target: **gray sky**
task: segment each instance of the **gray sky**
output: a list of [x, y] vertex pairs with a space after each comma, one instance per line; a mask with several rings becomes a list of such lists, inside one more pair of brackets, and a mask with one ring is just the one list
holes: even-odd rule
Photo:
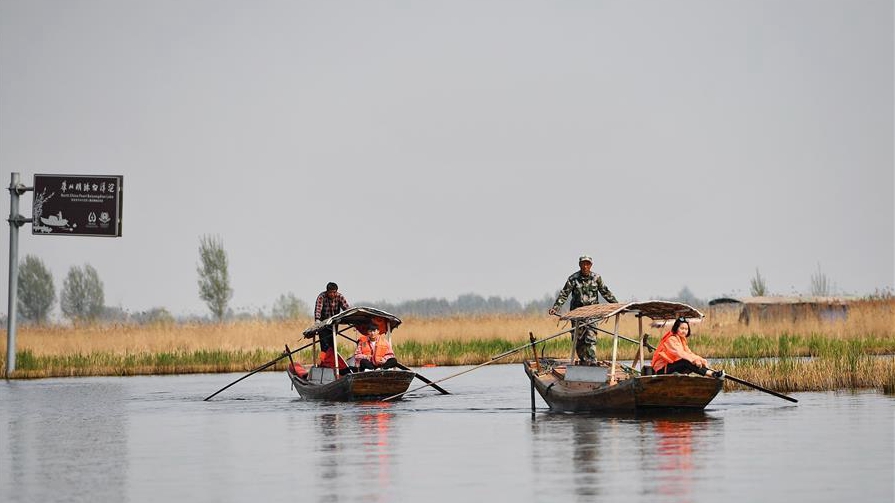
[[[32, 236], [30, 224], [22, 227], [19, 255], [38, 254], [55, 274], [57, 293], [70, 266], [91, 263], [104, 281], [107, 304], [137, 312], [161, 305], [176, 314], [208, 313], [198, 296], [196, 268], [200, 235], [221, 235], [229, 256], [234, 309], [268, 309], [278, 295], [291, 291], [310, 304], [327, 281], [337, 281], [350, 301], [403, 300], [474, 293], [529, 300], [557, 291], [585, 251], [620, 301], [674, 295], [686, 284], [698, 298], [746, 294], [757, 267], [775, 294], [807, 293], [819, 267], [840, 293], [861, 295], [895, 285], [895, 163], [893, 159], [893, 1], [442, 1], [66, 1], [0, 0], [0, 167], [4, 188], [15, 170], [29, 186], [35, 173], [124, 175], [123, 238]], [[8, 244], [2, 247], [2, 284], [8, 284]], [[23, 214], [30, 218], [31, 192], [22, 198]]]

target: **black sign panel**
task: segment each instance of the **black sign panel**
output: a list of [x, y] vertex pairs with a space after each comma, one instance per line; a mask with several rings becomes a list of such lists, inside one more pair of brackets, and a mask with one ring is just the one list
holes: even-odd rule
[[34, 193], [32, 234], [96, 236], [121, 237], [122, 190], [123, 176], [67, 175], [35, 175], [34, 177]]

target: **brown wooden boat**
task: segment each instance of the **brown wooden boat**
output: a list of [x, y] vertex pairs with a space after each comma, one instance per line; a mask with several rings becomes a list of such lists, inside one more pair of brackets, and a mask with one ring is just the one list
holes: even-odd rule
[[373, 401], [405, 392], [416, 375], [415, 372], [397, 369], [376, 370], [352, 373], [336, 378], [332, 368], [312, 367], [305, 378], [299, 377], [293, 367], [289, 366], [287, 371], [294, 387], [301, 397], [308, 399], [313, 399], [339, 401]]
[[[574, 329], [588, 323], [594, 325], [615, 318], [615, 332], [597, 328], [597, 330], [613, 336], [612, 360], [598, 362], [596, 366], [580, 365], [575, 359], [574, 334], [570, 359], [546, 359], [542, 357], [524, 362], [524, 369], [533, 386], [551, 409], [560, 412], [632, 411], [654, 409], [679, 409], [700, 410], [706, 407], [722, 389], [723, 380], [694, 374], [652, 375], [650, 367], [643, 364], [645, 338], [631, 339], [618, 334], [619, 317], [625, 314], [633, 314], [638, 318], [641, 334], [643, 316], [652, 319], [673, 319], [681, 316], [691, 319], [700, 319], [704, 316], [693, 307], [680, 303], [664, 301], [648, 301], [623, 304], [602, 304], [580, 307], [561, 317], [571, 322]], [[640, 349], [634, 362], [629, 366], [617, 361], [618, 339], [640, 344]]]
[[[373, 370], [362, 372], [353, 372], [340, 376], [333, 367], [320, 367], [316, 361], [307, 369], [293, 361], [287, 368], [287, 373], [294, 388], [302, 398], [320, 400], [345, 401], [356, 401], [377, 400], [405, 392], [416, 375], [413, 371], [401, 369]], [[401, 320], [392, 314], [370, 307], [351, 308], [305, 330], [302, 335], [315, 341], [313, 354], [316, 353], [316, 344], [323, 332], [332, 331], [334, 351], [337, 355], [337, 336], [352, 340], [343, 333], [356, 327], [365, 327], [375, 320], [387, 327], [384, 336], [391, 339], [392, 330], [401, 324]], [[346, 365], [351, 369], [351, 358]]]

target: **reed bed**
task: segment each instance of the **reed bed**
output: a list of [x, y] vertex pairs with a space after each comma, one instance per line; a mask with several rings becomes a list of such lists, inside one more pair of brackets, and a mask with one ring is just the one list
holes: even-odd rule
[[[733, 375], [780, 391], [880, 388], [895, 393], [895, 359], [881, 355], [895, 355], [895, 299], [857, 302], [851, 306], [847, 320], [823, 321], [817, 319], [754, 321], [749, 326], [738, 323], [738, 310], [709, 310], [701, 323], [693, 323], [690, 344], [694, 351], [716, 361], [722, 360], [726, 371]], [[99, 325], [75, 327], [53, 326], [21, 326], [18, 333], [15, 379], [60, 376], [121, 375], [248, 371], [281, 355], [287, 343], [293, 349], [307, 342], [300, 333], [311, 324], [310, 318], [279, 322], [246, 321], [218, 324]], [[394, 335], [393, 344], [400, 361], [409, 366], [479, 364], [528, 342], [530, 331], [540, 340], [569, 328], [564, 321], [544, 315], [494, 315], [438, 318], [406, 318]], [[570, 355], [569, 336], [561, 336], [539, 346], [539, 354], [564, 358]], [[635, 340], [640, 328], [635, 317], [621, 318], [619, 333]], [[611, 337], [601, 333], [596, 347], [599, 358], [611, 356]], [[667, 328], [654, 328], [644, 319], [643, 332], [650, 334], [650, 343], [656, 345]], [[621, 341], [618, 358], [631, 360], [636, 352], [636, 345]], [[502, 363], [520, 362], [532, 355], [529, 348], [500, 359]], [[296, 361], [309, 362], [315, 357], [308, 348], [294, 356]], [[0, 369], [5, 375], [6, 337], [0, 343]], [[340, 352], [347, 357], [353, 350], [353, 344], [341, 338]], [[287, 361], [283, 360], [269, 370], [284, 370]], [[601, 329], [613, 331], [614, 323], [600, 324]]]

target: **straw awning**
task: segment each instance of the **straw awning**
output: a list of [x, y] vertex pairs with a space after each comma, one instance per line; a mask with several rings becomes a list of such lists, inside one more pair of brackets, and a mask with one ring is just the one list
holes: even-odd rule
[[375, 319], [382, 319], [386, 320], [392, 330], [403, 322], [396, 316], [376, 308], [368, 307], [354, 307], [335, 315], [308, 328], [303, 331], [304, 337], [309, 338], [320, 333], [321, 331], [328, 330], [334, 325], [339, 325], [352, 327], [361, 326], [365, 326]]
[[609, 318], [618, 314], [634, 314], [657, 320], [674, 319], [681, 316], [690, 319], [700, 319], [704, 317], [701, 312], [689, 305], [676, 302], [652, 300], [652, 301], [620, 303], [596, 304], [577, 308], [562, 316], [561, 319], [574, 321], [597, 320]]

